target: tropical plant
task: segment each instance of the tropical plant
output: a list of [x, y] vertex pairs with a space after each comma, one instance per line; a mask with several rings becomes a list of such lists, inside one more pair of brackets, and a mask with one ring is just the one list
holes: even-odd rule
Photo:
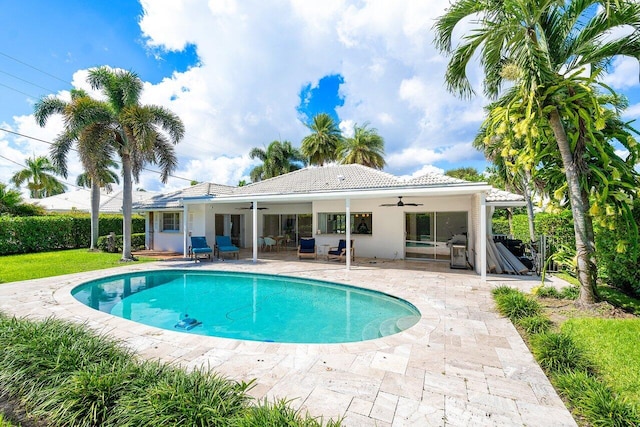
[[[616, 55], [640, 58], [640, 37], [638, 31], [628, 33], [614, 32], [625, 24], [636, 29], [640, 26], [640, 3], [626, 0], [583, 0], [570, 2], [510, 0], [460, 0], [452, 5], [436, 23], [436, 44], [440, 50], [451, 56], [445, 77], [448, 90], [466, 97], [474, 94], [467, 73], [467, 65], [477, 53], [484, 73], [484, 91], [489, 97], [497, 98], [505, 78], [516, 81], [514, 98], [510, 101], [523, 116], [512, 124], [515, 129], [526, 136], [531, 152], [537, 155], [546, 150], [550, 158], [558, 159], [563, 168], [566, 181], [565, 192], [573, 213], [576, 241], [578, 274], [581, 284], [580, 304], [592, 304], [596, 299], [593, 227], [589, 215], [589, 196], [591, 189], [586, 187], [588, 173], [596, 173], [588, 162], [587, 152], [606, 153], [600, 157], [605, 177], [614, 173], [604, 146], [611, 144], [599, 134], [605, 125], [603, 112], [595, 99], [598, 95], [593, 90], [594, 80], [580, 76], [587, 67], [594, 78], [604, 71]], [[470, 19], [475, 27], [471, 33], [463, 37], [461, 45], [454, 47], [452, 41], [454, 31], [460, 22]], [[539, 125], [544, 122], [555, 144], [535, 145], [540, 133]], [[634, 161], [637, 148], [632, 147], [630, 158]], [[624, 212], [624, 199], [616, 208]], [[623, 34], [616, 38], [612, 34]]]
[[153, 105], [141, 105], [140, 102], [143, 86], [141, 79], [133, 71], [115, 70], [103, 66], [89, 71], [88, 81], [93, 89], [100, 89], [107, 98], [112, 112], [111, 122], [95, 130], [104, 141], [111, 141], [122, 163], [123, 189], [123, 248], [122, 259], [126, 261], [134, 259], [131, 253], [132, 180], [139, 181], [139, 176], [145, 164], [157, 164], [160, 168], [160, 179], [165, 184], [170, 174], [177, 166], [177, 160], [173, 146], [183, 138], [185, 131], [184, 125], [179, 117], [164, 107]]
[[[112, 160], [109, 160], [105, 166], [107, 166], [98, 177], [99, 181], [99, 186], [103, 189], [108, 193], [112, 192], [113, 188], [111, 184], [119, 184], [119, 177], [111, 168], [119, 169], [119, 164]], [[92, 180], [90, 175], [86, 172], [78, 175], [76, 179], [76, 185], [87, 188], [92, 188]]]
[[304, 138], [301, 143], [300, 151], [307, 160], [309, 164], [322, 166], [326, 163], [331, 162], [336, 160], [342, 139], [341, 133], [339, 127], [330, 115], [326, 113], [320, 113], [313, 117], [312, 123], [305, 125], [310, 129], [312, 133]]
[[113, 173], [107, 169], [115, 163], [110, 159], [114, 154], [114, 146], [109, 133], [104, 130], [111, 122], [111, 114], [108, 104], [93, 99], [83, 90], [73, 89], [71, 93], [71, 100], [67, 102], [53, 96], [45, 97], [37, 102], [34, 109], [34, 114], [37, 124], [44, 128], [50, 116], [54, 114], [61, 114], [64, 119], [65, 128], [63, 132], [57, 136], [51, 148], [52, 162], [64, 177], [68, 176], [67, 157], [74, 144], [86, 175], [78, 176], [77, 184], [82, 186], [89, 183], [91, 190], [91, 233], [90, 250], [96, 250], [99, 233], [99, 222], [100, 188], [103, 184], [103, 178], [114, 182]]
[[11, 214], [18, 205], [22, 203], [22, 197], [20, 192], [7, 187], [7, 185], [3, 183], [0, 183], [0, 214], [5, 213]]
[[54, 176], [60, 174], [59, 170], [45, 155], [26, 159], [26, 168], [17, 172], [12, 176], [11, 180], [18, 188], [26, 182], [31, 199], [38, 199], [64, 193], [66, 187]]
[[252, 159], [258, 158], [264, 163], [255, 167], [251, 170], [250, 175], [252, 182], [256, 182], [274, 177], [298, 170], [306, 164], [305, 159], [299, 151], [291, 145], [290, 141], [276, 141], [270, 143], [266, 150], [255, 147], [251, 150], [249, 154]]
[[486, 181], [486, 178], [478, 172], [476, 168], [470, 167], [459, 167], [461, 168], [452, 169], [445, 171], [445, 175], [455, 178], [461, 179], [472, 182], [481, 182]]
[[338, 156], [341, 164], [358, 164], [377, 169], [383, 169], [386, 163], [384, 159], [384, 140], [377, 132], [376, 128], [369, 128], [367, 122], [361, 126], [354, 125], [354, 133], [352, 137], [344, 138], [338, 148]]

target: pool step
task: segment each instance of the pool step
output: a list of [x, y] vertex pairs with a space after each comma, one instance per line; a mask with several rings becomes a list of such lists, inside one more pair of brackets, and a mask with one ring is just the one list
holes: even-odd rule
[[373, 321], [366, 325], [362, 332], [362, 339], [365, 340], [369, 340], [379, 338], [381, 337], [379, 327], [379, 322], [377, 321]]
[[402, 331], [407, 329], [413, 326], [420, 320], [420, 316], [406, 316], [398, 318], [397, 323], [396, 323], [399, 330]]
[[381, 323], [379, 329], [380, 336], [385, 336], [392, 335], [401, 331], [397, 324], [399, 318], [395, 317], [386, 320]]

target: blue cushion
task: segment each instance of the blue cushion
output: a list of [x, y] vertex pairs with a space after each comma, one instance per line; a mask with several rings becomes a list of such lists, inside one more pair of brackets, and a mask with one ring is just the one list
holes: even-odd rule
[[212, 251], [213, 250], [209, 247], [205, 247], [207, 248], [192, 248], [192, 252], [197, 254], [204, 253], [211, 253]]
[[315, 239], [301, 239], [300, 242], [300, 251], [303, 252], [309, 251], [309, 250], [313, 252], [315, 249]]
[[235, 246], [218, 246], [219, 253], [220, 252], [235, 252], [239, 251], [239, 248]]
[[220, 247], [225, 247], [234, 246], [231, 241], [231, 238], [228, 236], [216, 236], [216, 244]]

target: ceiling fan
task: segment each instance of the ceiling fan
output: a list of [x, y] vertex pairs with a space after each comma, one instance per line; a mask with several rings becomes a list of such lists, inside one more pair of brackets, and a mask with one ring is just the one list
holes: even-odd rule
[[[253, 210], [253, 203], [252, 201], [249, 207], [242, 207], [236, 209], [243, 210]], [[257, 207], [257, 210], [264, 210], [269, 209], [266, 207]]]
[[382, 206], [395, 206], [399, 207], [406, 206], [421, 206], [424, 204], [418, 203], [406, 203], [402, 201], [402, 197], [404, 196], [398, 196], [398, 200], [399, 199], [397, 203], [383, 204], [379, 205]]

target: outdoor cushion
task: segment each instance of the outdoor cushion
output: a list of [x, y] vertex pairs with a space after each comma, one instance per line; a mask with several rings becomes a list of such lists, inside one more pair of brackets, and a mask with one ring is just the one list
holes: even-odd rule
[[313, 237], [308, 239], [301, 239], [298, 248], [298, 256], [300, 260], [303, 257], [312, 257], [317, 259], [317, 255], [316, 251], [315, 240]]
[[216, 236], [216, 249], [219, 257], [219, 253], [235, 253], [236, 257], [238, 257], [239, 249], [237, 246], [233, 245], [229, 236]]
[[198, 261], [198, 254], [206, 254], [210, 259], [210, 255], [213, 251], [209, 245], [207, 244], [206, 237], [202, 236], [191, 236], [191, 251], [195, 258], [195, 261]]

